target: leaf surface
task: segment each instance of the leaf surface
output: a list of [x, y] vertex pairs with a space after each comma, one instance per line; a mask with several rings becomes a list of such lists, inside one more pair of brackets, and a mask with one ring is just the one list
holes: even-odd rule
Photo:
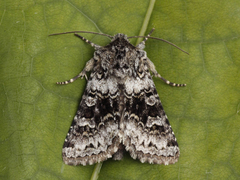
[[[121, 1], [86, 1], [65, 0], [59, 1], [26, 1], [9, 0], [0, 2], [0, 55], [1, 59], [0, 68], [0, 134], [0, 179], [90, 179], [94, 170], [94, 166], [68, 166], [63, 163], [61, 155], [62, 145], [76, 111], [86, 84], [86, 80], [80, 80], [68, 85], [55, 85], [57, 81], [67, 80], [75, 76], [84, 68], [85, 64], [93, 55], [94, 49], [72, 34], [55, 36], [47, 36], [52, 33], [79, 30], [99, 32], [112, 35], [122, 33], [132, 36], [138, 36], [144, 24], [148, 26], [145, 35], [155, 26], [156, 31], [151, 35], [168, 40], [189, 52], [189, 56], [170, 45], [160, 41], [149, 39], [146, 44], [146, 50], [150, 59], [154, 62], [157, 70], [165, 78], [176, 83], [186, 83], [187, 87], [176, 88], [166, 85], [159, 79], [153, 78], [164, 108], [178, 141], [181, 154], [178, 163], [169, 166], [144, 164], [134, 160], [126, 152], [123, 160], [119, 161], [108, 160], [104, 162], [99, 174], [99, 179], [150, 179], [154, 180], [161, 179], [240, 179], [240, 119], [239, 115], [240, 107], [240, 53], [239, 48], [240, 18], [240, 1], [233, 0], [227, 1], [208, 0], [188, 1], [156, 1], [149, 21], [144, 21], [150, 1], [139, 0]], [[108, 38], [91, 34], [83, 34], [84, 37], [99, 45], [105, 45], [111, 42]], [[137, 39], [131, 39], [132, 44], [136, 44]]]

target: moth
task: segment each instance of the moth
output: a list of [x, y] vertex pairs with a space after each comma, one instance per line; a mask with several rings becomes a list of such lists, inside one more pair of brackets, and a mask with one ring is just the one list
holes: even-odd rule
[[[66, 84], [71, 83], [80, 77], [88, 79], [87, 84], [76, 114], [70, 128], [65, 140], [62, 151], [63, 162], [69, 165], [90, 165], [107, 160], [112, 157], [116, 160], [122, 159], [124, 150], [128, 151], [133, 159], [138, 159], [143, 163], [147, 162], [153, 164], [165, 164], [163, 165], [173, 164], [178, 161], [180, 153], [176, 138], [164, 110], [153, 82], [152, 75], [161, 79], [167, 84], [174, 86], [186, 86], [186, 84], [179, 84], [173, 83], [163, 78], [157, 71], [152, 61], [147, 57], [147, 53], [143, 50], [145, 46], [145, 41], [149, 38], [165, 41], [178, 48], [177, 46], [163, 39], [155, 38], [150, 36], [154, 29], [146, 36], [137, 36], [128, 37], [124, 34], [119, 34], [112, 36], [100, 33], [81, 31], [77, 31], [53, 34], [52, 35], [71, 33], [80, 38], [92, 46], [95, 50], [93, 57], [87, 62], [85, 67], [82, 72], [75, 77], [67, 81], [61, 82], [57, 82], [57, 84]], [[111, 38], [111, 42], [105, 46], [100, 46], [91, 42], [78, 34], [76, 33], [88, 33], [104, 35]], [[132, 45], [129, 41], [129, 38], [142, 37], [145, 39], [136, 46]], [[91, 71], [89, 79], [85, 73]]]

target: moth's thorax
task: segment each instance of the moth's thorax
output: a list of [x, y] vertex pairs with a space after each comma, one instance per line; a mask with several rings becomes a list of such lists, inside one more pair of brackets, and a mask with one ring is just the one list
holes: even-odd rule
[[146, 52], [137, 48], [129, 42], [126, 35], [122, 34], [118, 34], [116, 35], [115, 35], [111, 43], [106, 46], [102, 47], [96, 51], [94, 55], [95, 59], [97, 59], [99, 67], [97, 68], [103, 69], [103, 72], [105, 72], [105, 76], [110, 76], [108, 75], [114, 76], [120, 79], [124, 79], [127, 77], [137, 76], [136, 75], [142, 60], [141, 58], [146, 56]]

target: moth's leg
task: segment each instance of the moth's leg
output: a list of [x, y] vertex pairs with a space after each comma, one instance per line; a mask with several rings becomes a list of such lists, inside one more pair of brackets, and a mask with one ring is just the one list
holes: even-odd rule
[[57, 84], [68, 84], [73, 82], [80, 77], [82, 78], [84, 77], [88, 80], [86, 73], [87, 72], [92, 70], [94, 66], [94, 60], [93, 58], [91, 59], [86, 63], [85, 67], [82, 72], [81, 72], [76, 76], [69, 80], [61, 82], [57, 82]]
[[155, 29], [153, 28], [150, 32], [144, 39], [143, 41], [139, 43], [136, 47], [142, 49], [144, 49], [145, 45], [145, 43], [148, 39], [148, 38], [152, 33]]
[[80, 35], [75, 33], [74, 35], [78, 37], [84, 41], [89, 44], [96, 49], [99, 49], [97, 48], [102, 47], [100, 46], [96, 44], [95, 44], [87, 39]]
[[186, 84], [179, 84], [171, 82], [168, 80], [167, 80], [164, 78], [156, 71], [155, 66], [151, 60], [147, 58], [147, 64], [149, 68], [155, 77], [159, 77], [161, 79], [167, 84], [173, 86], [181, 87], [182, 86], [186, 86]]
[[[83, 76], [88, 80], [86, 73], [87, 72], [93, 69], [94, 65], [94, 60], [93, 58], [89, 60], [86, 64], [85, 69], [84, 67], [83, 71], [73, 78], [69, 80], [61, 82], [57, 82], [57, 84], [68, 84], [73, 82], [80, 77], [82, 78]], [[86, 42], [96, 49], [98, 49], [100, 46], [96, 44], [95, 44], [83, 37], [78, 34], [75, 33], [74, 35], [80, 38], [84, 41]]]

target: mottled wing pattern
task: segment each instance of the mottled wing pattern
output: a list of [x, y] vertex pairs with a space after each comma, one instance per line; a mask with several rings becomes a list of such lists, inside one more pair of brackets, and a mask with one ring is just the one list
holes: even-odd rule
[[180, 153], [177, 141], [164, 111], [153, 81], [150, 72], [155, 76], [161, 78], [164, 82], [173, 86], [186, 86], [183, 84], [172, 83], [160, 76], [157, 72], [153, 63], [147, 57], [146, 53], [143, 49], [147, 36], [141, 43], [135, 47], [128, 40], [126, 35], [122, 34], [118, 34], [112, 37], [112, 42], [103, 48], [87, 40], [78, 34], [76, 35], [96, 49], [94, 56], [86, 65], [83, 71], [77, 76], [68, 81], [57, 83], [60, 84], [67, 84], [73, 82], [79, 77], [86, 76], [86, 72], [92, 71], [76, 115], [65, 140], [62, 152], [63, 156], [63, 160], [66, 164], [73, 165], [83, 164], [82, 165], [92, 164], [103, 161], [111, 157], [118, 160], [122, 158], [124, 149], [128, 151], [133, 158], [145, 162], [168, 165], [177, 162]]
[[172, 164], [178, 161], [180, 153], [177, 141], [170, 125], [167, 117], [164, 111], [153, 81], [149, 72], [147, 71], [142, 73], [142, 76], [138, 76], [134, 78], [128, 78], [125, 82], [125, 111], [123, 117], [123, 122], [121, 126], [124, 132], [123, 143], [133, 159], [139, 159], [142, 163], [147, 162], [157, 164], [166, 164], [164, 165]]
[[119, 94], [117, 86], [117, 81], [110, 77], [107, 79], [99, 78], [97, 72], [92, 72], [83, 96], [78, 109], [64, 143], [62, 152], [63, 156], [63, 160], [66, 164], [73, 165], [77, 165], [81, 164], [83, 165], [92, 164], [103, 161], [112, 156], [118, 149], [120, 143], [119, 132], [119, 124], [120, 116], [118, 112], [119, 102]]

